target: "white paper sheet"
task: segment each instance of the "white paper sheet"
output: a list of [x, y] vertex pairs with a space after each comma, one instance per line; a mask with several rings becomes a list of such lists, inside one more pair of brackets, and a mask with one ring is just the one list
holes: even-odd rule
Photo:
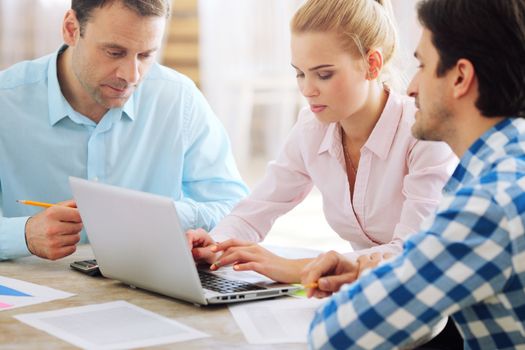
[[308, 329], [316, 309], [327, 300], [311, 299], [281, 298], [281, 299], [265, 301], [245, 303], [229, 306], [229, 308], [237, 324], [242, 331], [247, 341], [251, 344], [303, 343], [306, 343]]
[[36, 304], [69, 297], [75, 294], [65, 292], [51, 288], [19, 280], [0, 276], [0, 311], [16, 308], [29, 305]]
[[59, 338], [82, 348], [91, 349], [126, 349], [178, 342], [205, 337], [209, 336], [175, 321], [138, 307], [124, 301], [116, 301], [107, 303], [65, 309], [47, 312], [24, 314], [14, 316], [20, 321], [51, 334]]

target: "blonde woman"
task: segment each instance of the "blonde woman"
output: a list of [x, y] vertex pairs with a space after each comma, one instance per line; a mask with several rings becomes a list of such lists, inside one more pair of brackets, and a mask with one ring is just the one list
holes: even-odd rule
[[291, 283], [300, 281], [300, 271], [312, 259], [287, 259], [274, 254], [255, 243], [263, 240], [275, 220], [299, 204], [315, 185], [321, 191], [325, 216], [330, 226], [354, 248], [349, 258], [360, 261], [361, 268], [378, 263], [384, 255], [399, 254], [407, 236], [417, 231], [422, 220], [434, 210], [440, 199], [442, 187], [456, 166], [458, 160], [444, 143], [418, 141], [410, 134], [415, 114], [414, 101], [393, 91], [385, 77], [396, 50], [397, 37], [389, 0], [308, 0], [295, 14], [291, 23], [292, 66], [296, 69], [299, 89], [309, 103], [309, 108], [303, 109], [278, 158], [269, 164], [265, 176], [250, 196], [244, 200], [208, 234], [203, 230], [188, 231], [188, 236], [196, 260], [212, 263], [211, 270], [233, 263], [235, 271], [254, 270], [278, 281]]

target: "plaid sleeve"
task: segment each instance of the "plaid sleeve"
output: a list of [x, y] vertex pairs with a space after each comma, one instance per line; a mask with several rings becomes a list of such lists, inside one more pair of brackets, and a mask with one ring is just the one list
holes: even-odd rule
[[346, 286], [317, 311], [309, 332], [309, 344], [310, 348], [389, 349], [405, 346], [430, 334], [431, 330], [442, 318], [481, 301], [501, 290], [511, 274], [512, 267], [511, 254], [511, 242], [508, 230], [509, 218], [504, 215], [507, 209], [504, 203], [496, 203], [488, 191], [465, 188], [444, 199], [435, 217], [423, 231], [413, 236], [407, 242], [402, 256], [371, 271], [354, 283]]

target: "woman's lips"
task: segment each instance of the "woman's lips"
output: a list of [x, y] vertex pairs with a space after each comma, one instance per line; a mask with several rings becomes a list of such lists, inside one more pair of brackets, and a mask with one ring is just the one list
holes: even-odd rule
[[314, 113], [320, 113], [326, 109], [328, 107], [325, 105], [310, 105], [311, 111]]

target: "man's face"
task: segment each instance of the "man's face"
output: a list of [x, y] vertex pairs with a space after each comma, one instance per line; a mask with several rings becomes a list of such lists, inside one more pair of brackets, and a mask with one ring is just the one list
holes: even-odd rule
[[417, 71], [410, 84], [408, 90], [409, 95], [415, 97], [415, 102], [418, 109], [416, 116], [416, 120], [412, 127], [412, 134], [417, 138], [422, 140], [441, 141], [445, 140], [450, 133], [452, 126], [451, 121], [452, 114], [449, 101], [451, 101], [447, 96], [447, 83], [446, 74], [442, 77], [438, 77], [436, 71], [439, 60], [438, 53], [432, 43], [430, 30], [424, 29], [418, 46], [415, 55], [420, 64]]
[[117, 1], [109, 5], [93, 10], [91, 17], [86, 24], [82, 36], [77, 39], [73, 48], [72, 59], [72, 69], [83, 90], [89, 96], [77, 96], [77, 98], [90, 98], [102, 108], [107, 109], [123, 106], [143, 78], [154, 61], [155, 55], [160, 46], [166, 22], [165, 17], [152, 16], [142, 17]]

